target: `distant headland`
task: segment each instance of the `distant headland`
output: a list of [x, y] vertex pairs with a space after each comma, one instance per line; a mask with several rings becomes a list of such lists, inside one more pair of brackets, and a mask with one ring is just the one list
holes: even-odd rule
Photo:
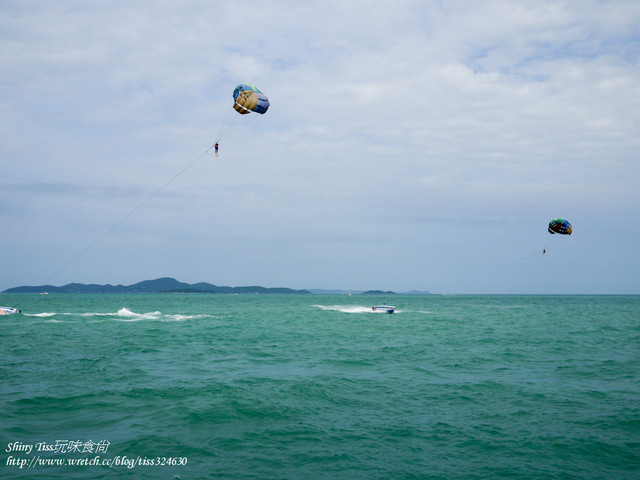
[[2, 293], [107, 293], [111, 294], [118, 293], [192, 293], [241, 294], [310, 294], [311, 292], [304, 290], [296, 290], [288, 288], [268, 288], [257, 286], [246, 286], [238, 287], [218, 286], [203, 282], [192, 284], [185, 283], [169, 277], [159, 278], [160, 279], [142, 281], [131, 285], [109, 285], [73, 283], [58, 287], [50, 285], [17, 287], [6, 290]]
[[[126, 293], [178, 293], [243, 294], [345, 294], [350, 293], [368, 295], [395, 295], [395, 292], [378, 290], [360, 291], [328, 290], [321, 290], [307, 289], [299, 290], [288, 288], [269, 288], [258, 286], [243, 286], [237, 287], [219, 286], [204, 282], [192, 284], [185, 283], [169, 277], [164, 277], [153, 280], [148, 280], [129, 285], [109, 285], [72, 283], [62, 286], [45, 285], [37, 286], [21, 286], [8, 289], [1, 293], [105, 293], [109, 294]], [[412, 291], [410, 292], [402, 292], [402, 294], [430, 294], [426, 291]]]

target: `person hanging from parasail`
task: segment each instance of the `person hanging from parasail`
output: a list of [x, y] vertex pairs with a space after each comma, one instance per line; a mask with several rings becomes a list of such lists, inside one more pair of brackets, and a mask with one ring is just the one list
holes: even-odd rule
[[[256, 87], [247, 83], [240, 83], [233, 91], [233, 108], [237, 113], [246, 118], [254, 118], [255, 114], [263, 115], [269, 109], [270, 105], [269, 98]], [[235, 119], [225, 119], [219, 130], [214, 147], [215, 149], [215, 156], [217, 157], [219, 153], [219, 141], [223, 139], [223, 134], [227, 133]]]

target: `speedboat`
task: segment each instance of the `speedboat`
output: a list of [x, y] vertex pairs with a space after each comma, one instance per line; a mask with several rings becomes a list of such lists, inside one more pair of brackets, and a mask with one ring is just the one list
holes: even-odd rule
[[379, 306], [373, 306], [371, 311], [385, 313], [391, 314], [394, 313], [396, 307], [394, 306], [388, 306], [384, 304]]
[[4, 315], [17, 314], [21, 313], [21, 311], [15, 308], [11, 307], [0, 307], [0, 315]]

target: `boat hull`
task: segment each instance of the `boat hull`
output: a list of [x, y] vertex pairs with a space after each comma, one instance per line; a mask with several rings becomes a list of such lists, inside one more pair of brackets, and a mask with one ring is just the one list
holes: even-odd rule
[[382, 313], [386, 313], [390, 314], [394, 313], [396, 307], [392, 306], [389, 306], [383, 305], [381, 306], [374, 306], [372, 307], [372, 311]]
[[21, 313], [20, 310], [17, 309], [12, 307], [0, 307], [0, 315], [8, 315]]

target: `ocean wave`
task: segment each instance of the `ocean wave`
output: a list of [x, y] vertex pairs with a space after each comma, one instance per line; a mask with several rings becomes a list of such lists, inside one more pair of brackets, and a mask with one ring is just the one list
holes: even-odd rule
[[124, 306], [116, 312], [86, 312], [82, 313], [72, 312], [44, 312], [40, 313], [24, 314], [26, 316], [47, 319], [51, 319], [48, 321], [62, 322], [51, 317], [81, 317], [101, 321], [112, 319], [116, 321], [128, 322], [145, 321], [143, 320], [151, 321], [180, 322], [197, 319], [208, 318], [216, 318], [216, 315], [206, 314], [194, 314], [190, 315], [184, 314], [165, 314], [160, 311], [153, 311], [142, 313], [135, 312]]
[[382, 313], [380, 312], [373, 311], [371, 307], [363, 306], [358, 306], [336, 305], [327, 305], [329, 306], [321, 305], [313, 305], [313, 307], [328, 311], [336, 311], [344, 313]]
[[122, 307], [116, 314], [116, 320], [129, 322], [146, 320], [170, 322], [180, 322], [197, 319], [206, 318], [215, 318], [215, 315], [205, 314], [194, 314], [190, 315], [184, 314], [165, 314], [159, 311], [156, 311], [144, 313], [137, 313], [132, 311], [125, 307]]
[[122, 307], [116, 314], [117, 320], [128, 321], [153, 320], [158, 320], [163, 314], [159, 311], [150, 312], [144, 313], [136, 313], [132, 311], [125, 307]]

